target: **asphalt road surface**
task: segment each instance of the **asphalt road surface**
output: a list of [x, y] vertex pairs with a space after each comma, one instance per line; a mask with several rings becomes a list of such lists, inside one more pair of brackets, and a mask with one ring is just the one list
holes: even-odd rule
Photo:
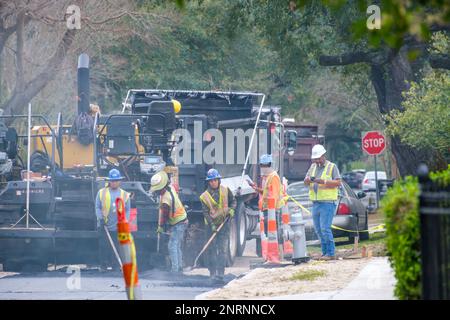
[[[62, 300], [78, 299], [101, 300], [119, 300], [126, 299], [124, 280], [120, 272], [110, 271], [101, 272], [96, 268], [88, 269], [82, 266], [58, 266], [56, 270], [39, 273], [12, 273], [0, 272], [0, 300], [13, 299]], [[174, 276], [168, 272], [160, 270], [152, 270], [139, 273], [139, 281], [144, 299], [161, 300], [193, 299], [200, 294], [222, 286], [210, 282], [207, 269], [199, 268], [185, 273], [179, 276]], [[243, 257], [237, 258], [232, 268], [226, 268], [225, 283], [245, 274], [249, 270], [250, 262], [256, 259], [255, 250], [255, 240], [247, 242], [247, 247]]]

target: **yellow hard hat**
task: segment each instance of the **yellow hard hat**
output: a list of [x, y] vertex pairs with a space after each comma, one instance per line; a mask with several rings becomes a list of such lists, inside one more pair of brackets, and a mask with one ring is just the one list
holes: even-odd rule
[[179, 113], [181, 110], [181, 103], [177, 100], [172, 99], [173, 106], [174, 110], [175, 113]]
[[151, 181], [151, 186], [150, 190], [151, 192], [155, 192], [163, 189], [167, 184], [169, 179], [167, 174], [165, 171], [161, 171], [152, 176]]

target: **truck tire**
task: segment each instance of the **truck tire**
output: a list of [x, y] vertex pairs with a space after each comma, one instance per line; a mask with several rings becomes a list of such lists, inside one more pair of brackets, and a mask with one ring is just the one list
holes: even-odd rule
[[230, 233], [228, 251], [228, 256], [227, 267], [231, 267], [234, 263], [236, 256], [237, 256], [238, 240], [237, 234], [238, 232], [236, 219], [231, 219], [229, 223], [230, 223]]
[[[369, 233], [368, 231], [366, 232], [360, 232], [359, 234], [360, 240], [369, 240], [370, 236], [369, 237]], [[368, 217], [366, 212], [366, 221], [365, 225], [364, 230], [368, 230]]]
[[235, 217], [237, 225], [237, 256], [242, 256], [244, 252], [246, 244], [247, 232], [247, 220], [245, 212], [245, 206], [243, 202], [240, 202], [236, 210], [236, 214]]

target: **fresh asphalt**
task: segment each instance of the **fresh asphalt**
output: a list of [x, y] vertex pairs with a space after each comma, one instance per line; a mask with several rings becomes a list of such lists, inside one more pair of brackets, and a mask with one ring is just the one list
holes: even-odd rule
[[[56, 299], [69, 300], [73, 299], [118, 300], [126, 299], [124, 280], [120, 272], [109, 271], [101, 272], [97, 269], [76, 271], [63, 268], [58, 270], [41, 273], [29, 273], [8, 275], [0, 279], [0, 299], [26, 299], [49, 300]], [[139, 282], [144, 299], [168, 299], [172, 300], [183, 299], [194, 299], [195, 296], [221, 286], [211, 283], [208, 276], [202, 275], [188, 275], [174, 276], [166, 271], [152, 270], [140, 274]], [[228, 282], [235, 278], [233, 274], [227, 274], [224, 281]]]
[[[15, 300], [19, 299], [34, 300], [120, 300], [126, 299], [124, 279], [120, 271], [101, 271], [97, 268], [87, 268], [83, 266], [58, 266], [56, 271], [51, 265], [47, 272], [35, 273], [10, 273], [0, 272], [0, 300]], [[139, 273], [139, 282], [144, 300], [193, 300], [196, 296], [211, 290], [218, 288], [235, 279], [242, 276], [249, 271], [251, 262], [257, 259], [255, 252], [255, 240], [248, 241], [243, 257], [237, 257], [232, 269], [227, 267], [223, 285], [211, 282], [206, 267], [187, 271], [182, 275], [175, 275], [169, 272], [155, 269]]]

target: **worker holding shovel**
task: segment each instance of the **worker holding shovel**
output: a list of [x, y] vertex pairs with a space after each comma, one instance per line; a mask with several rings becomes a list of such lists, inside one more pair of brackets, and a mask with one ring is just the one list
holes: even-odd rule
[[117, 229], [116, 198], [122, 198], [125, 204], [126, 216], [128, 222], [130, 218], [130, 197], [129, 193], [120, 188], [121, 181], [124, 179], [121, 175], [120, 171], [116, 169], [110, 170], [107, 180], [108, 185], [98, 191], [96, 199], [96, 206], [97, 226], [100, 230], [101, 236], [99, 240], [101, 270], [106, 270], [111, 266], [113, 270], [121, 267], [120, 257], [118, 258], [117, 248], [118, 244], [117, 237]]
[[207, 253], [207, 264], [212, 282], [223, 283], [227, 255], [227, 251], [229, 243], [229, 236], [230, 230], [229, 223], [226, 223], [219, 229], [222, 224], [228, 217], [233, 218], [236, 205], [236, 200], [229, 188], [220, 184], [221, 177], [219, 173], [216, 169], [210, 169], [207, 173], [206, 180], [208, 184], [207, 189], [200, 197], [202, 205], [205, 222], [208, 226], [207, 235], [209, 239], [216, 232], [216, 236], [210, 244]]

